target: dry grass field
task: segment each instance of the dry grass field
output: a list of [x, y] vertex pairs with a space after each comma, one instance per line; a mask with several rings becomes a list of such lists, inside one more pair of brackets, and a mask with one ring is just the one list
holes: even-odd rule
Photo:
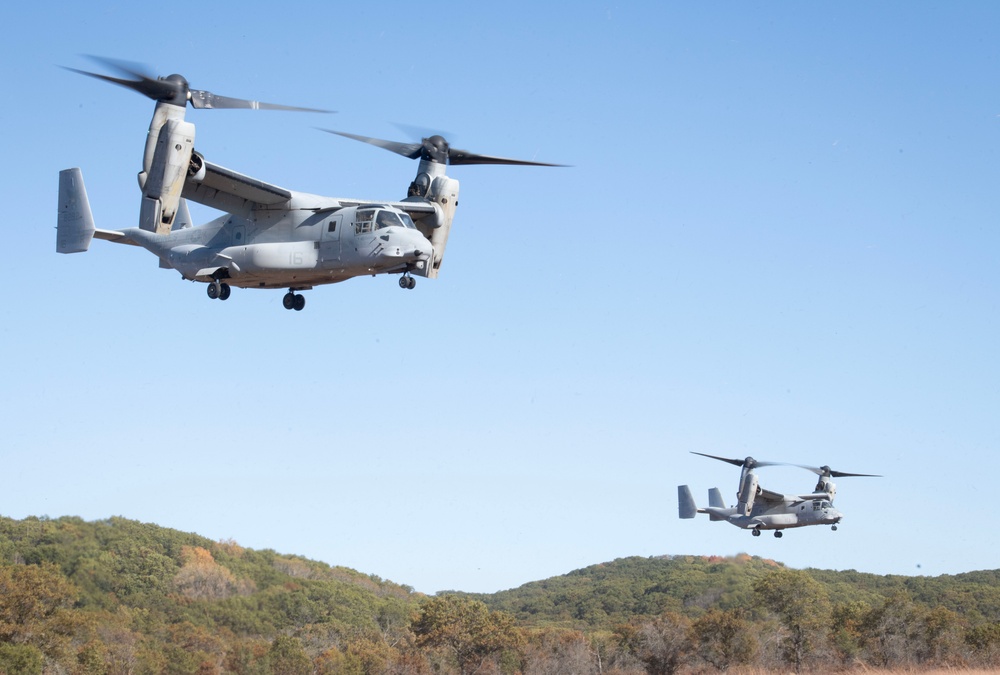
[[[883, 669], [860, 667], [853, 670], [840, 670], [828, 671], [840, 675], [1000, 675], [1000, 668], [963, 668], [959, 667], [934, 669], [930, 670], [913, 668], [913, 669]], [[733, 668], [727, 671], [727, 675], [795, 675], [794, 670], [768, 670], [756, 668]], [[812, 675], [822, 675], [823, 671], [813, 670], [803, 672]], [[702, 675], [718, 672], [710, 669], [702, 672]]]

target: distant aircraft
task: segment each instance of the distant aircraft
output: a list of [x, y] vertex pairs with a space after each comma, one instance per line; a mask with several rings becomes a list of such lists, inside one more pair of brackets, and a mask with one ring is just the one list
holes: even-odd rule
[[712, 521], [726, 521], [738, 527], [751, 530], [753, 536], [760, 536], [761, 530], [774, 530], [774, 537], [783, 537], [782, 529], [819, 525], [831, 525], [831, 529], [835, 531], [843, 516], [833, 505], [837, 487], [830, 479], [834, 477], [880, 477], [875, 475], [840, 472], [832, 470], [829, 466], [817, 467], [802, 465], [794, 465], [817, 474], [820, 478], [812, 493], [797, 495], [787, 495], [770, 491], [760, 486], [755, 470], [760, 467], [780, 465], [784, 463], [756, 461], [752, 456], [742, 460], [726, 458], [694, 452], [695, 454], [715, 459], [742, 467], [736, 507], [726, 507], [721, 491], [717, 488], [709, 489], [709, 507], [698, 508], [688, 485], [678, 485], [678, 498], [679, 518], [692, 519], [699, 513], [707, 513]]

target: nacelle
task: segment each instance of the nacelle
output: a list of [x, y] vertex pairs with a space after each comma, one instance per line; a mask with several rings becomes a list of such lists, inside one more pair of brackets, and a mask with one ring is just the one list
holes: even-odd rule
[[144, 190], [140, 213], [140, 229], [163, 234], [170, 233], [176, 215], [185, 181], [191, 163], [195, 134], [194, 125], [181, 119], [168, 119], [160, 129], [155, 147], [145, 178], [139, 180]]

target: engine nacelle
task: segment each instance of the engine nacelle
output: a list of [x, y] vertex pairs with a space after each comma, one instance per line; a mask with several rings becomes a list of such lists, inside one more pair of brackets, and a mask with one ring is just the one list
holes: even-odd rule
[[[143, 197], [140, 212], [140, 229], [165, 234], [170, 232], [177, 212], [185, 180], [191, 166], [196, 126], [181, 119], [169, 119], [160, 128], [155, 147], [144, 180], [140, 179], [143, 189]], [[200, 170], [204, 172], [204, 164], [202, 160]]]
[[442, 261], [458, 201], [459, 191], [459, 181], [443, 175], [434, 178], [425, 197], [434, 204], [435, 210], [435, 219], [436, 223], [431, 231], [425, 234], [431, 242], [434, 250], [434, 258], [425, 273], [428, 278], [436, 278]]
[[753, 472], [748, 472], [744, 477], [738, 495], [738, 507], [743, 515], [750, 515], [756, 497], [759, 492], [759, 482], [757, 477]]

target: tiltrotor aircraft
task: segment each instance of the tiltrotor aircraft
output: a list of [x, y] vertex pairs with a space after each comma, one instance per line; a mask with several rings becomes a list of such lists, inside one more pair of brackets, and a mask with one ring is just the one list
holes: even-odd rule
[[[307, 194], [272, 185], [209, 162], [194, 148], [195, 126], [184, 119], [188, 104], [197, 109], [236, 108], [329, 112], [225, 97], [191, 88], [185, 78], [177, 74], [155, 79], [119, 62], [96, 59], [125, 74], [128, 79], [69, 69], [132, 89], [156, 101], [138, 179], [142, 194], [138, 227], [110, 230], [96, 228], [79, 167], [60, 171], [57, 249], [61, 254], [87, 251], [93, 238], [143, 247], [158, 257], [161, 267], [177, 270], [184, 279], [207, 283], [208, 298], [227, 300], [233, 286], [244, 288], [288, 289], [282, 304], [287, 309], [302, 310], [306, 299], [298, 292], [359, 276], [398, 273], [400, 287], [411, 290], [417, 282], [412, 275], [437, 278], [458, 201], [459, 183], [446, 175], [446, 165], [485, 164], [552, 166], [556, 165], [481, 155], [453, 148], [437, 134], [416, 143], [400, 143], [331, 131], [421, 161], [405, 198], [398, 201], [360, 201]], [[226, 212], [226, 216], [193, 228], [186, 199]]]
[[787, 495], [766, 490], [760, 484], [754, 469], [761, 467], [779, 465], [785, 463], [758, 461], [751, 456], [742, 460], [719, 457], [695, 452], [695, 454], [715, 459], [741, 467], [741, 473], [736, 507], [726, 507], [720, 490], [716, 487], [709, 490], [709, 507], [698, 508], [688, 485], [678, 486], [679, 517], [683, 519], [695, 518], [697, 513], [707, 513], [712, 521], [726, 521], [738, 527], [751, 530], [752, 536], [760, 536], [761, 530], [774, 530], [774, 537], [783, 537], [782, 529], [819, 525], [831, 525], [834, 532], [843, 516], [833, 505], [837, 487], [830, 478], [851, 477], [880, 477], [875, 475], [834, 471], [829, 466], [817, 467], [802, 465], [794, 465], [817, 474], [820, 478], [812, 493], [797, 495]]

